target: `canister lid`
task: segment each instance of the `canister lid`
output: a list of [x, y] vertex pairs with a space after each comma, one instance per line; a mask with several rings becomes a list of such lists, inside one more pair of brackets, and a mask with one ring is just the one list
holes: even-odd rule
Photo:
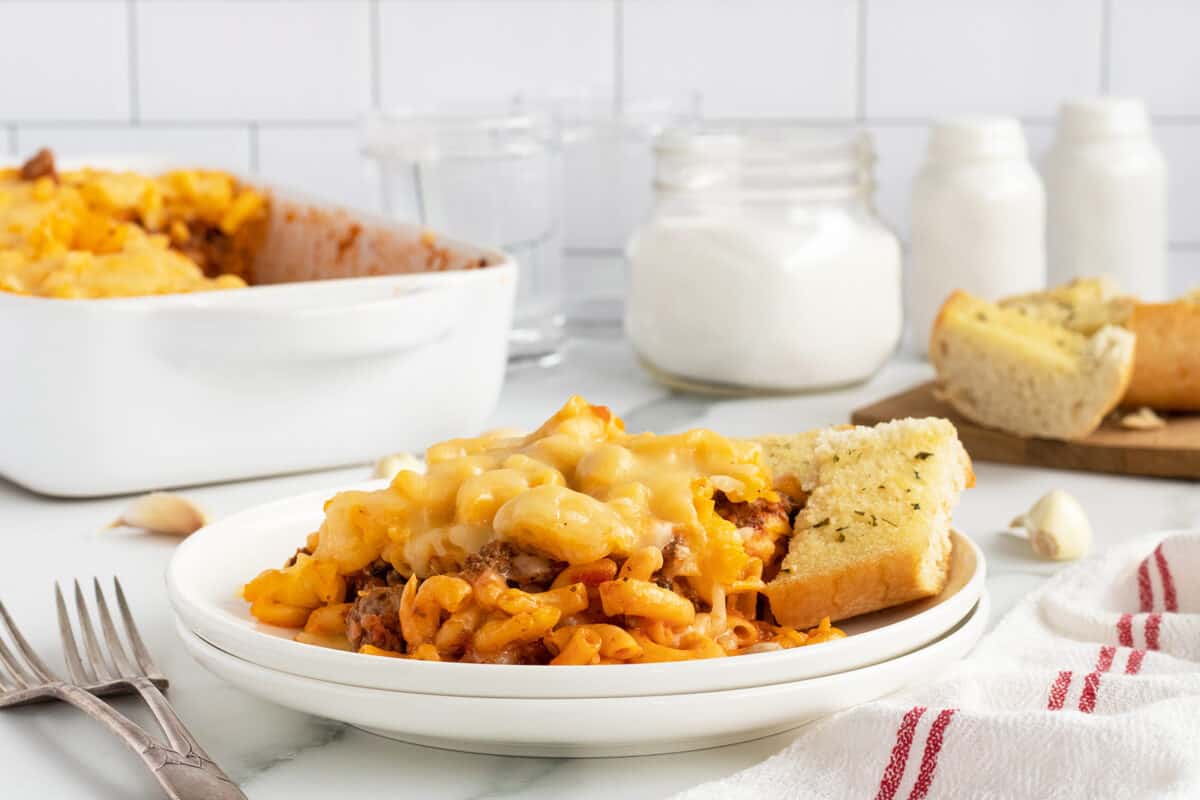
[[1067, 101], [1060, 107], [1057, 125], [1057, 136], [1068, 139], [1079, 139], [1146, 134], [1149, 129], [1149, 119], [1144, 103], [1137, 98], [1098, 97]]
[[1026, 142], [1019, 120], [1009, 117], [968, 116], [943, 119], [935, 122], [930, 136], [927, 155], [930, 161], [946, 161], [1003, 158], [1025, 158], [1027, 154]]

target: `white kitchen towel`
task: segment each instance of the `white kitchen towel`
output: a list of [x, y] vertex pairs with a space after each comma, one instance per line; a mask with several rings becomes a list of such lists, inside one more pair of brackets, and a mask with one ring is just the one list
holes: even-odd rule
[[683, 793], [680, 800], [772, 798], [874, 798], [878, 800], [944, 798], [1200, 798], [1200, 530], [1139, 539], [1063, 571], [1013, 609], [971, 654], [933, 683], [842, 712], [808, 727], [784, 751], [751, 769]]

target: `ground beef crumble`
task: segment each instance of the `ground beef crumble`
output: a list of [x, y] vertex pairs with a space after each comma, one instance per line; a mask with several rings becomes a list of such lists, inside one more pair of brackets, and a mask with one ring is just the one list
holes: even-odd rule
[[401, 632], [399, 612], [403, 587], [398, 585], [388, 586], [384, 585], [367, 588], [358, 594], [346, 616], [346, 635], [355, 650], [366, 644], [394, 652], [404, 652], [404, 642]]

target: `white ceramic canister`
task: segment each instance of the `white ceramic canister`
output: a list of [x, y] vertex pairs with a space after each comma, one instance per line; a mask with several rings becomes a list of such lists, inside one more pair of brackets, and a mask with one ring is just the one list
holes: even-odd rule
[[965, 117], [938, 121], [931, 130], [926, 160], [914, 183], [911, 213], [911, 245], [906, 299], [913, 350], [925, 354], [932, 324], [943, 302], [953, 290], [961, 289], [990, 300], [1044, 288], [1046, 279], [1044, 232], [1045, 197], [1039, 177], [1029, 161], [1025, 139], [1019, 122], [1011, 118]]
[[1055, 139], [1043, 162], [1048, 204], [1047, 251], [1051, 283], [1061, 283], [1076, 277], [1106, 274], [1116, 279], [1122, 289], [1150, 301], [1165, 299], [1167, 288], [1167, 176], [1164, 158], [1152, 138], [1149, 119], [1143, 103], [1137, 99], [1103, 98], [1066, 102], [1059, 111]]
[[737, 393], [806, 391], [855, 383], [870, 377], [894, 351], [902, 326], [899, 242], [876, 215], [872, 206], [874, 153], [869, 135], [862, 132], [821, 130], [789, 123], [706, 123], [665, 131], [655, 144], [655, 203], [650, 218], [632, 235], [627, 250], [631, 273], [625, 328], [641, 360], [661, 381], [691, 389]]

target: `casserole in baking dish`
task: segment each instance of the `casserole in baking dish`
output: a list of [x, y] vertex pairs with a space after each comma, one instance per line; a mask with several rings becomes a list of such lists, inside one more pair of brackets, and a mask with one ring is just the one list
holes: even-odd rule
[[[478, 429], [492, 412], [503, 378], [516, 279], [515, 264], [504, 253], [440, 239], [420, 227], [318, 204], [248, 179], [269, 199], [265, 231], [248, 270], [251, 286], [234, 290], [66, 301], [0, 292], [0, 338], [20, 345], [0, 348], [0, 475], [35, 491], [62, 496], [96, 496], [313, 469], [366, 461], [386, 451], [417, 448], [465, 429]], [[160, 161], [91, 159], [88, 164], [161, 172], [173, 166]]]

